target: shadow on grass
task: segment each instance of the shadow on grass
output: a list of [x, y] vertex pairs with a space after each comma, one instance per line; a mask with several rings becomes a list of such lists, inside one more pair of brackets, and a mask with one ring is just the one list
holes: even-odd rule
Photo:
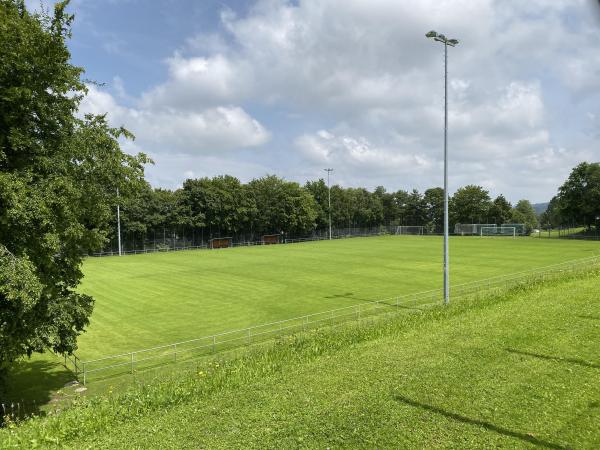
[[8, 370], [6, 380], [6, 385], [0, 395], [0, 414], [2, 410], [2, 403], [5, 409], [9, 408], [15, 412], [18, 404], [20, 417], [42, 414], [53, 406], [58, 407], [61, 400], [63, 400], [62, 396], [57, 394], [60, 389], [64, 388], [66, 384], [74, 380], [74, 375], [61, 364], [58, 357], [48, 355], [36, 356], [32, 359], [15, 362]]
[[529, 434], [514, 431], [501, 427], [489, 422], [464, 416], [438, 407], [416, 401], [397, 394], [393, 397], [398, 401], [413, 407], [419, 408], [448, 418], [462, 423], [481, 427], [485, 429], [505, 436], [510, 437], [541, 447], [552, 449], [567, 449], [568, 447], [539, 439]]
[[584, 319], [591, 320], [596, 320], [600, 321], [600, 316], [586, 315], [578, 315], [577, 317]]
[[[354, 296], [354, 292], [348, 292], [350, 293], [335, 294], [323, 297], [329, 299], [346, 299], [359, 301], [371, 304], [375, 303], [378, 300], [374, 299], [367, 299]], [[389, 306], [395, 308], [411, 310], [412, 309], [420, 309], [415, 306], [413, 306], [402, 304], [398, 304], [393, 300], [386, 301], [380, 300], [378, 304]]]
[[346, 293], [334, 294], [327, 296], [323, 298], [330, 299], [348, 299], [361, 301], [370, 303], [376, 300], [371, 299], [367, 299], [358, 297], [355, 296], [353, 292], [348, 292]]
[[506, 351], [510, 353], [537, 358], [550, 361], [572, 364], [581, 366], [582, 367], [600, 369], [600, 364], [592, 363], [582, 359], [576, 358], [566, 358], [558, 356], [548, 355], [518, 350], [517, 349], [507, 348]]

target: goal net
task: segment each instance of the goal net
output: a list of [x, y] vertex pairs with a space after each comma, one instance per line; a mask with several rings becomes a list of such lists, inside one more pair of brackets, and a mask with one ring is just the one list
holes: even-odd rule
[[423, 235], [424, 233], [423, 234], [424, 227], [422, 226], [398, 226], [397, 225], [395, 234], [398, 235]]
[[483, 228], [497, 228], [496, 224], [466, 224], [457, 223], [455, 226], [454, 234], [459, 235], [480, 235]]
[[216, 238], [213, 238], [209, 240], [209, 248], [214, 249], [223, 248], [227, 248], [232, 246], [232, 238], [230, 237], [220, 237]]
[[519, 223], [509, 223], [505, 224], [502, 224], [502, 227], [514, 227], [515, 229], [515, 234], [518, 235], [525, 235], [526, 233], [526, 228], [525, 224]]
[[281, 241], [281, 235], [279, 234], [272, 234], [270, 235], [263, 235], [262, 238], [262, 245], [279, 244]]
[[516, 227], [503, 227], [505, 226], [498, 227], [482, 227], [480, 233], [481, 236], [501, 236], [516, 237]]

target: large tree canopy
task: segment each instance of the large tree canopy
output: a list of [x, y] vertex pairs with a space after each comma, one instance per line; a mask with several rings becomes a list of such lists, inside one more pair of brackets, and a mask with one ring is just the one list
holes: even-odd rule
[[76, 338], [87, 325], [94, 299], [75, 290], [82, 277], [80, 268], [83, 254], [101, 248], [107, 235], [118, 188], [123, 196], [134, 195], [143, 178], [143, 164], [149, 161], [144, 155], [130, 156], [120, 151], [119, 138], [130, 137], [126, 130], [109, 128], [104, 117], [88, 116], [82, 119], [76, 116], [79, 103], [86, 90], [81, 80], [82, 69], [70, 64], [70, 55], [65, 43], [73, 17], [65, 13], [67, 2], [57, 3], [53, 15], [29, 14], [21, 0], [0, 0], [0, 135], [0, 368], [18, 357], [49, 349], [59, 352], [72, 352], [76, 347]]
[[491, 204], [491, 200], [488, 191], [479, 186], [472, 185], [468, 185], [457, 190], [451, 199], [451, 208], [450, 212], [453, 223], [490, 223], [488, 217]]
[[254, 221], [258, 235], [282, 232], [294, 234], [306, 233], [314, 228], [317, 217], [317, 205], [311, 194], [297, 183], [287, 181], [272, 175], [253, 180], [246, 186], [259, 214]]
[[584, 162], [575, 167], [564, 184], [560, 187], [558, 196], [560, 213], [565, 224], [572, 223], [590, 226], [598, 223], [597, 217], [600, 217], [600, 163], [588, 163]]
[[530, 234], [534, 228], [537, 228], [539, 223], [536, 211], [528, 200], [522, 199], [515, 206], [512, 212], [512, 219], [513, 223], [520, 223], [525, 224], [525, 233]]

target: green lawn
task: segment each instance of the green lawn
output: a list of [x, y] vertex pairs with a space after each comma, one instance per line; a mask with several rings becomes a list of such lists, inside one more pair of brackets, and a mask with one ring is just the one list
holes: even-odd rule
[[[436, 288], [441, 285], [441, 261], [442, 239], [437, 237], [403, 237], [392, 236], [304, 243], [291, 245], [225, 249], [217, 251], [193, 251], [88, 259], [84, 267], [85, 277], [80, 289], [97, 299], [89, 331], [80, 338], [79, 356], [88, 359], [177, 341], [373, 300]], [[522, 238], [470, 238], [451, 238], [451, 283], [456, 284], [547, 265], [600, 253], [600, 243], [551, 241]]]
[[30, 447], [34, 442], [49, 447], [53, 443], [75, 448], [538, 448], [600, 448], [600, 269], [497, 295], [468, 300], [407, 315], [300, 336], [242, 358], [197, 368], [194, 372], [146, 386], [135, 387], [124, 395], [99, 398], [90, 405], [77, 406], [59, 417], [35, 420], [11, 434], [0, 431], [0, 444]]
[[[80, 337], [78, 355], [85, 360], [168, 343], [363, 302], [440, 287], [442, 238], [436, 237], [389, 236], [205, 251], [192, 251], [86, 259], [84, 266], [85, 277], [80, 290], [96, 297], [96, 304], [88, 331]], [[456, 284], [600, 254], [600, 242], [570, 241], [527, 238], [499, 238], [457, 237], [451, 239], [451, 283]], [[72, 379], [72, 375], [61, 367], [53, 355], [43, 355], [16, 365], [9, 380], [11, 397], [44, 404], [52, 399], [55, 391]]]

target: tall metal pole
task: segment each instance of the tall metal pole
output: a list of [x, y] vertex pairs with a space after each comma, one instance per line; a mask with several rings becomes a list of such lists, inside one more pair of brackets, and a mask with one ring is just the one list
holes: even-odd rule
[[460, 42], [455, 39], [449, 39], [444, 35], [432, 30], [426, 34], [426, 38], [431, 38], [435, 41], [440, 42], [444, 44], [444, 260], [443, 265], [444, 279], [443, 283], [444, 297], [444, 304], [448, 304], [450, 299], [449, 284], [449, 222], [448, 205], [449, 201], [448, 186], [448, 148], [447, 141], [448, 119], [448, 74], [447, 70], [448, 60], [447, 54], [449, 46], [455, 47]]
[[447, 79], [447, 42], [444, 42], [444, 264], [444, 303], [449, 304], [449, 228], [448, 205], [449, 201], [448, 188], [448, 155], [447, 140], [448, 118], [448, 102]]
[[119, 256], [122, 256], [121, 234], [120, 214], [120, 210], [119, 191], [117, 187], [117, 220], [118, 248], [118, 252]]
[[329, 215], [328, 213], [329, 219], [329, 240], [333, 239], [332, 238], [332, 232], [331, 211], [331, 201], [330, 180], [330, 173], [334, 170], [331, 168], [326, 168], [328, 169], [324, 169], [327, 173], [328, 196], [328, 209]]

